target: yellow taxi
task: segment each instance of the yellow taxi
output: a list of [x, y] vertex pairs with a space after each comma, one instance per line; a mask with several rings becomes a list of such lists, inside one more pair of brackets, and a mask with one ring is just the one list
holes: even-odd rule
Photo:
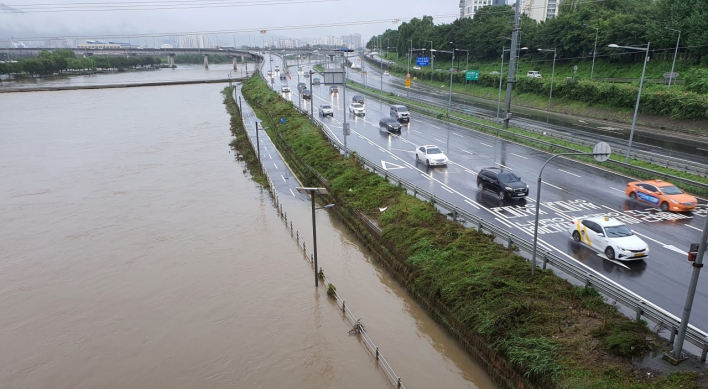
[[628, 183], [625, 191], [627, 196], [631, 199], [657, 206], [663, 211], [684, 212], [690, 211], [696, 208], [697, 204], [697, 199], [691, 195], [687, 194], [672, 184], [661, 180], [649, 180], [647, 181], [637, 181]]

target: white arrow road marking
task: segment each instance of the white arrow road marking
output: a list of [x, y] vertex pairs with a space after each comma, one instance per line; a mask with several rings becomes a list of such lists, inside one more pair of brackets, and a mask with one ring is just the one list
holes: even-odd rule
[[635, 233], [635, 234], [641, 236], [654, 242], [660, 245], [664, 248], [679, 253], [686, 255], [688, 254], [688, 253], [672, 245], [668, 245], [647, 236], [643, 234], [639, 233], [634, 230], [631, 231]]
[[406, 168], [405, 166], [401, 166], [393, 163], [384, 161], [383, 160], [381, 161], [382, 167], [386, 170], [391, 170], [402, 169]]

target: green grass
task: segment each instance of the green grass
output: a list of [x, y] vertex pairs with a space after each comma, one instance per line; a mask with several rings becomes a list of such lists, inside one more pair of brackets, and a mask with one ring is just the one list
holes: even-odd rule
[[[375, 90], [363, 88], [360, 84], [349, 81], [348, 85], [352, 88], [363, 92], [390, 99], [394, 99], [398, 102], [404, 104], [413, 110], [432, 111], [436, 113], [435, 117], [442, 120], [455, 121], [456, 118], [474, 122], [481, 126], [476, 126], [461, 122], [456, 123], [474, 130], [492, 134], [501, 138], [507, 139], [539, 149], [551, 152], [566, 152], [567, 150], [558, 148], [513, 135], [517, 134], [555, 145], [570, 148], [582, 152], [593, 152], [590, 147], [585, 146], [517, 128], [511, 127], [505, 130], [514, 134], [511, 134], [487, 128], [491, 127], [501, 130], [502, 126], [498, 124], [455, 112], [451, 113], [449, 118], [445, 117], [446, 110], [425, 105], [417, 101], [395, 96]], [[630, 165], [652, 170], [670, 177], [680, 177], [708, 185], [708, 178], [697, 175], [634, 159], [630, 159]], [[629, 168], [622, 165], [609, 163], [599, 163], [590, 157], [572, 156], [574, 158], [590, 164], [601, 166], [606, 169], [641, 179], [656, 179], [657, 175]], [[677, 186], [690, 193], [701, 196], [708, 196], [708, 190], [693, 185], [676, 182]], [[614, 153], [610, 159], [620, 163], [625, 161], [625, 157]]]
[[[309, 165], [325, 179], [330, 187], [330, 196], [327, 200], [337, 204], [343, 215], [361, 211], [383, 228], [381, 244], [396, 255], [406, 259], [405, 265], [410, 271], [410, 281], [405, 285], [414, 295], [439, 302], [453, 313], [449, 319], [484, 338], [490, 348], [509, 361], [516, 371], [541, 387], [584, 388], [627, 388], [646, 389], [664, 387], [698, 388], [699, 373], [680, 373], [663, 377], [647, 376], [633, 368], [631, 355], [636, 357], [648, 348], [656, 348], [662, 341], [642, 322], [634, 323], [607, 303], [593, 290], [574, 286], [547, 270], [539, 270], [532, 279], [529, 263], [519, 255], [494, 242], [493, 237], [450, 221], [429, 203], [415, 198], [383, 178], [363, 169], [354, 158], [345, 159], [304, 116], [269, 88], [261, 78], [253, 77], [243, 85], [243, 93], [288, 163], [305, 185], [322, 185], [304, 165]], [[280, 117], [286, 118], [286, 124], [279, 124]]]

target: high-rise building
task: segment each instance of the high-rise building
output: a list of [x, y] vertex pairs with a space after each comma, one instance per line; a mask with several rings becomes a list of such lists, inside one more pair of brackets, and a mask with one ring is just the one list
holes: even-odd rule
[[473, 18], [478, 9], [489, 5], [496, 6], [501, 6], [506, 5], [506, 0], [460, 0], [459, 7], [460, 5], [460, 18]]
[[179, 37], [179, 48], [206, 48], [210, 47], [209, 37], [201, 34], [197, 35], [188, 35]]
[[561, 0], [524, 0], [522, 7], [522, 12], [530, 17], [530, 18], [540, 22], [556, 17], [558, 14], [558, 6]]

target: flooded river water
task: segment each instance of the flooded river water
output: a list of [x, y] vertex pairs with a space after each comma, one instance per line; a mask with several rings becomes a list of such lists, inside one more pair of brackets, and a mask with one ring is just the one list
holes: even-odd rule
[[[276, 213], [266, 192], [251, 180], [229, 149], [228, 119], [221, 101], [220, 84], [139, 88], [0, 94], [0, 311], [0, 388], [390, 388], [389, 382], [356, 336], [348, 335], [349, 326], [322, 286], [315, 290], [310, 267]], [[364, 320], [367, 330], [407, 388], [494, 388], [489, 379], [470, 359], [364, 251], [327, 211], [317, 212], [319, 261], [353, 312]], [[282, 202], [296, 228], [310, 239], [310, 203], [293, 200]], [[137, 82], [151, 81], [150, 72], [135, 77]]]

